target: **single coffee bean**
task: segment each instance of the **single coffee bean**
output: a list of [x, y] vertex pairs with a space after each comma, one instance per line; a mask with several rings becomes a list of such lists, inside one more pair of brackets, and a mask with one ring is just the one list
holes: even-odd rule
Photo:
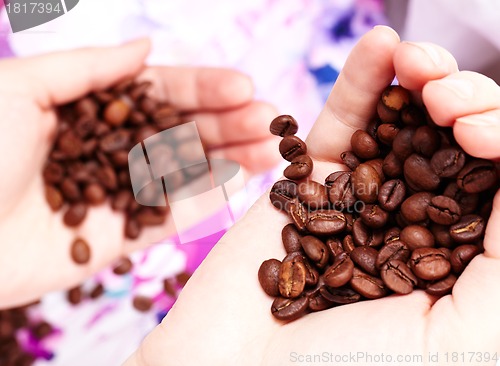
[[42, 174], [45, 182], [49, 184], [60, 183], [63, 179], [65, 174], [63, 166], [61, 164], [53, 162], [49, 162], [44, 168], [43, 172]]
[[92, 183], [87, 186], [84, 190], [84, 196], [87, 202], [91, 204], [100, 204], [106, 201], [106, 192], [105, 190], [100, 184], [96, 183]]
[[461, 244], [468, 243], [473, 243], [481, 239], [484, 233], [485, 227], [484, 219], [478, 215], [470, 214], [472, 215], [466, 215], [461, 217], [460, 221], [450, 227], [450, 235], [452, 239], [456, 242]]
[[396, 111], [400, 111], [406, 107], [410, 104], [410, 94], [408, 90], [398, 85], [391, 85], [384, 90], [381, 99], [384, 105], [389, 108]]
[[134, 86], [131, 87], [129, 95], [132, 100], [134, 101], [138, 101], [143, 98], [146, 97], [148, 91], [152, 85], [152, 82], [148, 81], [143, 81], [139, 83], [138, 83]]
[[401, 120], [405, 125], [412, 126], [418, 126], [424, 124], [426, 120], [425, 114], [422, 109], [415, 105], [408, 105], [408, 106], [404, 108], [401, 112]]
[[[304, 207], [298, 200], [296, 197], [295, 199], [289, 202], [288, 209], [288, 213], [294, 224], [297, 229], [301, 232], [305, 232], [309, 217], [307, 210]], [[309, 228], [306, 229], [309, 230]]]
[[107, 134], [111, 131], [111, 128], [107, 123], [103, 122], [97, 122], [94, 128], [94, 136], [101, 137]]
[[418, 225], [410, 225], [401, 230], [400, 236], [400, 240], [407, 245], [410, 250], [414, 250], [418, 248], [426, 248], [433, 247], [435, 243], [434, 237], [430, 231], [426, 228], [422, 226]]
[[383, 172], [387, 177], [391, 178], [395, 178], [399, 177], [403, 175], [403, 165], [402, 161], [397, 158], [395, 154], [391, 150], [386, 156], [383, 161], [383, 165], [382, 166]]
[[270, 125], [270, 132], [274, 135], [283, 137], [297, 134], [298, 128], [298, 124], [292, 116], [288, 115], [280, 115], [273, 120]]
[[279, 278], [279, 274], [281, 263], [278, 259], [270, 259], [263, 262], [260, 267], [258, 273], [258, 279], [261, 286], [264, 291], [269, 295], [275, 297], [281, 295], [278, 286]]
[[67, 291], [67, 301], [73, 305], [77, 305], [81, 302], [83, 297], [83, 293], [80, 286], [78, 286]]
[[354, 191], [355, 196], [359, 199], [365, 203], [373, 203], [377, 200], [379, 189], [382, 183], [379, 175], [375, 169], [371, 166], [365, 163], [358, 166], [351, 176], [351, 181]]
[[363, 270], [371, 275], [376, 276], [379, 274], [378, 268], [376, 266], [376, 259], [378, 254], [377, 250], [371, 247], [363, 246], [354, 248], [350, 255], [351, 260]]
[[324, 268], [328, 263], [329, 257], [329, 253], [328, 249], [324, 243], [319, 239], [314, 236], [305, 236], [300, 239], [301, 244], [304, 251], [308, 258], [319, 268]]
[[409, 197], [402, 203], [401, 208], [401, 212], [406, 220], [411, 223], [417, 223], [422, 222], [428, 219], [428, 215], [427, 210], [434, 195], [429, 192], [419, 192], [414, 194]]
[[343, 209], [351, 207], [356, 203], [356, 199], [354, 195], [353, 187], [351, 183], [351, 172], [336, 172], [328, 176], [325, 181], [325, 185], [328, 190], [328, 195], [329, 201], [333, 204], [335, 208], [339, 209]]
[[320, 290], [321, 295], [326, 299], [334, 303], [339, 304], [349, 304], [357, 302], [361, 299], [361, 296], [353, 290], [349, 288], [344, 287], [334, 288], [330, 288], [326, 286], [322, 286]]
[[95, 152], [97, 148], [98, 142], [99, 141], [95, 138], [91, 138], [83, 143], [82, 148], [82, 154], [86, 157], [91, 157]]
[[76, 238], [73, 242], [70, 249], [71, 255], [72, 260], [77, 264], [85, 264], [89, 262], [90, 260], [91, 255], [91, 251], [90, 247], [86, 241], [80, 238]]
[[368, 299], [375, 299], [383, 297], [386, 295], [387, 291], [382, 280], [379, 278], [371, 276], [356, 268], [354, 268], [352, 277], [350, 281], [350, 284], [353, 290]]
[[442, 247], [449, 248], [453, 246], [453, 239], [451, 238], [450, 231], [448, 226], [440, 225], [434, 223], [430, 225], [430, 230], [434, 236], [437, 245]]
[[382, 100], [379, 100], [377, 104], [377, 114], [382, 122], [386, 124], [393, 124], [397, 122], [400, 116], [400, 111], [393, 110], [385, 106]]
[[128, 190], [122, 190], [118, 192], [113, 196], [111, 207], [112, 206], [112, 210], [119, 211], [125, 211], [128, 206], [129, 206], [130, 201], [134, 199], [133, 194]]
[[141, 227], [148, 226], [155, 226], [164, 224], [166, 219], [166, 215], [160, 214], [150, 207], [143, 207], [135, 214], [135, 218]]
[[380, 141], [385, 144], [389, 146], [391, 146], [396, 136], [399, 132], [399, 128], [394, 124], [384, 123], [379, 126], [377, 130], [377, 136]]
[[305, 178], [309, 176], [313, 169], [313, 162], [311, 158], [307, 155], [300, 155], [293, 159], [291, 163], [284, 171], [284, 176], [289, 179], [294, 180], [300, 180]]
[[333, 237], [334, 238], [328, 238], [326, 241], [326, 245], [329, 250], [330, 255], [329, 255], [331, 259], [334, 259], [344, 251], [341, 240], [337, 238]]
[[379, 148], [377, 143], [374, 138], [373, 138], [366, 132], [362, 130], [358, 130], [353, 133], [351, 140], [351, 146], [354, 152], [359, 158], [366, 159], [372, 159], [378, 156], [379, 152]]
[[369, 121], [366, 127], [366, 130], [365, 130], [368, 134], [370, 136], [375, 140], [377, 139], [377, 130], [380, 123], [379, 120], [375, 119], [371, 119], [373, 120]]
[[128, 118], [130, 114], [131, 109], [128, 103], [121, 99], [116, 99], [108, 104], [104, 110], [104, 119], [107, 123], [113, 127], [118, 127], [124, 124]]
[[447, 294], [451, 293], [453, 287], [457, 279], [455, 275], [449, 274], [448, 276], [438, 281], [427, 284], [426, 288], [426, 292], [431, 295], [441, 297]]
[[306, 271], [305, 276], [305, 286], [308, 287], [316, 286], [318, 282], [320, 277], [318, 272], [311, 264], [307, 257], [304, 255], [302, 250], [302, 251], [289, 253], [283, 260], [283, 262], [292, 261], [299, 261], [303, 263]]
[[278, 297], [273, 301], [271, 308], [271, 312], [274, 317], [279, 320], [286, 321], [292, 321], [297, 319], [303, 315], [306, 311], [308, 307], [308, 298], [304, 296], [299, 298], [293, 299]]
[[471, 214], [475, 212], [478, 206], [479, 200], [479, 195], [476, 193], [468, 193], [458, 187], [458, 185], [456, 182], [452, 182], [444, 189], [443, 195], [451, 198], [456, 201], [459, 205], [461, 210], [462, 215], [466, 215]]
[[287, 224], [282, 230], [281, 237], [282, 235], [282, 241], [285, 249], [287, 253], [297, 252], [302, 250], [301, 241], [300, 243], [301, 236], [297, 230], [294, 224]]
[[275, 183], [271, 189], [270, 194], [270, 199], [272, 204], [277, 208], [285, 212], [289, 211], [289, 205], [291, 201], [297, 197], [297, 185], [295, 182], [288, 180], [282, 180]]
[[412, 138], [412, 145], [413, 149], [416, 153], [429, 158], [439, 149], [440, 145], [440, 137], [435, 128], [425, 125], [417, 128]]
[[98, 109], [99, 111], [99, 106], [93, 99], [88, 97], [84, 97], [76, 102], [74, 108], [78, 115], [88, 117], [86, 118], [94, 119], [97, 117]]
[[394, 227], [390, 228], [385, 231], [384, 238], [383, 240], [384, 244], [388, 244], [389, 243], [400, 239], [400, 233], [401, 229], [398, 227]]
[[141, 231], [141, 227], [137, 220], [133, 218], [127, 218], [125, 222], [125, 226], [124, 233], [125, 237], [129, 239], [137, 239], [139, 236]]
[[319, 236], [334, 235], [339, 233], [345, 230], [346, 226], [346, 220], [344, 215], [342, 212], [334, 210], [326, 210], [317, 210], [309, 213], [307, 220], [306, 226], [307, 230], [311, 233]]
[[336, 257], [332, 265], [327, 268], [323, 276], [324, 281], [327, 286], [334, 287], [340, 287], [344, 285], [350, 281], [352, 277], [354, 266], [353, 262], [349, 257], [347, 253], [343, 253]]
[[131, 138], [130, 131], [122, 129], [123, 130], [116, 130], [107, 134], [103, 136], [99, 143], [100, 150], [105, 153], [110, 153], [125, 149], [129, 146]]
[[451, 267], [454, 273], [458, 274], [462, 273], [465, 268], [474, 257], [480, 253], [480, 249], [477, 245], [465, 244], [466, 245], [461, 245], [455, 248], [450, 255], [450, 259]]
[[368, 227], [374, 229], [379, 229], [385, 226], [389, 218], [388, 212], [384, 211], [380, 206], [373, 204], [366, 204], [359, 213], [361, 219], [364, 224]]
[[348, 233], [352, 233], [352, 229], [354, 221], [354, 219], [353, 214], [346, 212], [345, 211], [344, 215], [346, 219], [346, 227], [345, 232]]
[[307, 148], [306, 143], [296, 136], [285, 136], [282, 140], [279, 145], [279, 151], [284, 159], [291, 162], [295, 158], [298, 156], [307, 154]]
[[348, 234], [350, 235], [346, 235], [342, 241], [342, 245], [343, 251], [349, 254], [354, 250], [355, 246], [354, 240], [352, 235]]
[[282, 262], [279, 272], [278, 286], [280, 294], [284, 297], [288, 298], [292, 298], [299, 297], [303, 291], [305, 286], [305, 282], [306, 270], [305, 266], [303, 262], [298, 260], [291, 260]]
[[[96, 120], [86, 117], [80, 117], [76, 122], [74, 126], [74, 130], [77, 136], [83, 139], [87, 137], [91, 134], [92, 134], [95, 128], [96, 124]], [[85, 143], [83, 143], [82, 146], [82, 152], [85, 156], [86, 151], [85, 150]]]
[[456, 223], [460, 219], [461, 215], [461, 211], [459, 206], [457, 202], [450, 198], [445, 196], [437, 196], [432, 198], [430, 203], [427, 209], [427, 213], [430, 219], [434, 222], [438, 224], [445, 225], [450, 225]]
[[408, 266], [403, 261], [397, 260], [390, 260], [383, 265], [381, 269], [381, 277], [385, 285], [390, 289], [396, 293], [401, 294], [407, 294], [412, 292], [414, 287], [417, 283], [417, 279]]
[[60, 135], [57, 141], [57, 146], [58, 150], [65, 154], [66, 157], [70, 159], [75, 159], [79, 158], [82, 153], [82, 147], [83, 147], [81, 139], [71, 130], [67, 130]]
[[321, 208], [325, 208], [329, 206], [328, 194], [325, 186], [315, 181], [310, 180], [308, 181], [299, 183], [297, 186], [297, 196], [302, 204], [309, 210], [315, 210]]
[[395, 138], [392, 145], [393, 150], [392, 150], [396, 158], [403, 162], [414, 152], [411, 141], [415, 133], [416, 129], [415, 127], [406, 127], [399, 131], [399, 132]]
[[[319, 311], [325, 310], [331, 308], [334, 304], [330, 301], [323, 297], [321, 293], [320, 288], [318, 288], [318, 290], [311, 293], [307, 296], [308, 298], [308, 309], [314, 312]], [[324, 287], [326, 286], [321, 286]]]
[[493, 187], [497, 181], [497, 176], [495, 168], [492, 162], [480, 159], [476, 159], [466, 164], [462, 170], [458, 173], [457, 180], [458, 187], [468, 193], [477, 193], [485, 191]]
[[357, 156], [351, 151], [347, 151], [342, 153], [341, 154], [341, 159], [346, 166], [353, 171], [354, 171], [359, 164], [361, 164], [361, 162]]
[[421, 279], [433, 281], [441, 279], [447, 276], [451, 269], [450, 262], [445, 258], [445, 254], [437, 248], [427, 248], [421, 247], [413, 250], [410, 261], [411, 268], [414, 274]]
[[434, 172], [430, 165], [429, 160], [422, 156], [417, 154], [413, 154], [407, 158], [404, 164], [404, 175], [407, 181], [412, 183], [415, 188], [421, 191], [433, 191], [437, 189], [440, 183], [440, 179]]
[[123, 275], [128, 273], [132, 270], [133, 266], [133, 264], [131, 260], [127, 257], [121, 257], [115, 265], [112, 272], [118, 275]]
[[135, 144], [139, 143], [156, 134], [160, 131], [159, 130], [158, 128], [151, 125], [146, 125], [136, 130], [133, 136], [132, 140], [133, 144]]
[[128, 167], [128, 151], [124, 150], [122, 150], [111, 154], [111, 158], [110, 156], [111, 161], [115, 167], [121, 167], [123, 168]]
[[85, 218], [87, 213], [87, 204], [80, 202], [70, 205], [63, 216], [63, 220], [66, 226], [73, 227], [77, 226], [81, 224]]
[[353, 235], [352, 233], [353, 240], [356, 246], [365, 246], [376, 247], [382, 244], [384, 236], [384, 232], [380, 230], [376, 230], [368, 228], [362, 221], [363, 220], [357, 219], [353, 224]]
[[411, 252], [408, 248], [403, 242], [399, 240], [395, 240], [388, 243], [383, 246], [377, 254], [375, 262], [375, 268], [380, 269], [386, 262], [394, 260], [399, 260], [406, 263], [410, 257]]
[[152, 308], [153, 304], [153, 300], [149, 297], [139, 295], [135, 295], [132, 301], [132, 304], [135, 309], [140, 312], [146, 312], [148, 311]]
[[465, 159], [465, 154], [461, 149], [454, 147], [447, 147], [442, 149], [435, 152], [431, 159], [431, 166], [434, 171], [439, 177], [444, 178], [451, 178], [456, 176], [461, 170], [464, 167], [466, 158]]
[[397, 209], [402, 203], [405, 197], [406, 193], [406, 188], [404, 184], [401, 180], [397, 179], [393, 179], [386, 182], [381, 186], [378, 195], [378, 200], [380, 205], [384, 210], [389, 211], [393, 211]]
[[373, 167], [377, 172], [380, 178], [382, 183], [385, 182], [385, 175], [383, 172], [383, 159], [381, 158], [377, 158], [375, 159], [367, 160], [365, 163]]
[[90, 290], [89, 294], [89, 298], [94, 299], [96, 299], [103, 295], [105, 291], [104, 287], [102, 283], [99, 283], [95, 285], [92, 290]]
[[45, 185], [45, 196], [48, 203], [51, 209], [55, 212], [59, 210], [63, 207], [64, 203], [64, 199], [61, 192], [55, 187], [51, 185]]

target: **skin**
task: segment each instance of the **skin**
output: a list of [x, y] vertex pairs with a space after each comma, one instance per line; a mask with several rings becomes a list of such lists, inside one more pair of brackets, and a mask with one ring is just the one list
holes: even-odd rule
[[[339, 307], [313, 314], [287, 324], [276, 321], [270, 314], [271, 299], [260, 288], [257, 278], [257, 270], [263, 261], [270, 258], [282, 259], [285, 253], [280, 242], [280, 230], [288, 222], [286, 217], [273, 208], [266, 193], [250, 210], [247, 215], [224, 236], [191, 278], [173, 308], [125, 364], [129, 366], [200, 365], [291, 365], [290, 352], [301, 354], [328, 352], [339, 354], [366, 352], [373, 355], [393, 355], [393, 364], [428, 364], [427, 352], [438, 353], [439, 361], [431, 364], [445, 364], [445, 352], [476, 352], [500, 352], [500, 327], [497, 310], [500, 303], [500, 199], [497, 194], [484, 241], [485, 253], [474, 258], [457, 282], [451, 294], [438, 300], [418, 290], [407, 296], [396, 296]], [[466, 151], [478, 157], [498, 158], [500, 154], [498, 143], [500, 124], [500, 102], [498, 86], [482, 75], [458, 71], [457, 63], [449, 53], [434, 44], [401, 43], [395, 31], [385, 27], [377, 27], [365, 35], [353, 50], [325, 106], [307, 140], [310, 154], [316, 164], [312, 179], [319, 181], [333, 171], [340, 170], [339, 154], [349, 148], [350, 137], [356, 129], [364, 128], [372, 115], [381, 92], [396, 74], [400, 83], [409, 89], [428, 106], [429, 113], [438, 124], [453, 127], [455, 135]], [[424, 362], [413, 361], [394, 363], [397, 355], [424, 355]], [[454, 91], [457, 83], [450, 80], [460, 79], [473, 88], [471, 93]], [[373, 364], [371, 360], [359, 359], [356, 365]], [[493, 117], [488, 125], [482, 123], [484, 115]], [[468, 364], [490, 364], [474, 358]], [[489, 135], [485, 143], [477, 137]]]
[[[279, 140], [269, 135], [268, 124], [277, 113], [272, 106], [253, 100], [253, 86], [249, 78], [235, 71], [205, 68], [144, 67], [144, 63], [150, 47], [146, 39], [114, 48], [80, 50], [25, 59], [0, 61], [0, 171], [4, 172], [0, 181], [0, 277], [3, 283], [0, 289], [0, 308], [15, 306], [35, 300], [48, 291], [72, 287], [125, 254], [150, 244], [156, 239], [172, 234], [175, 229], [171, 219], [162, 227], [146, 230], [136, 241], [125, 240], [123, 233], [124, 218], [106, 205], [93, 207], [82, 225], [75, 230], [63, 226], [61, 212], [54, 214], [46, 203], [41, 173], [56, 127], [55, 106], [72, 101], [92, 91], [104, 89], [125, 78], [140, 74], [139, 79], [151, 79], [154, 83], [152, 94], [157, 98], [170, 101], [174, 106], [189, 114], [190, 119], [196, 121], [209, 158], [223, 158], [239, 162], [247, 173], [256, 173], [270, 168], [280, 160], [277, 148]], [[69, 253], [70, 244], [77, 235], [86, 239], [92, 248], [91, 262], [83, 266], [72, 263]]]

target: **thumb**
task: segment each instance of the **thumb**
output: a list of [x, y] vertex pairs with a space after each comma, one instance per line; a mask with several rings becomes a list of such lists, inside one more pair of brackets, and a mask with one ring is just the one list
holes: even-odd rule
[[9, 60], [4, 62], [5, 70], [11, 75], [23, 75], [28, 81], [29, 91], [42, 108], [47, 108], [53, 105], [63, 104], [76, 99], [92, 91], [106, 88], [125, 78], [135, 75], [143, 68], [145, 59], [150, 49], [150, 41], [146, 39], [140, 39], [120, 46], [107, 48], [89, 48], [70, 51], [59, 52], [17, 60]]

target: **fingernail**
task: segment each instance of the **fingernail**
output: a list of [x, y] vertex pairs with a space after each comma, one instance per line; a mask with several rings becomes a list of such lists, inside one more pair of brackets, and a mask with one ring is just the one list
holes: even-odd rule
[[467, 116], [458, 118], [457, 121], [458, 122], [474, 126], [481, 126], [486, 127], [491, 126], [498, 125], [500, 121], [499, 120], [498, 118], [490, 115], [479, 114], [477, 115]]
[[465, 79], [460, 79], [446, 78], [439, 80], [433, 81], [433, 83], [437, 83], [442, 86], [446, 88], [456, 94], [459, 98], [464, 99], [470, 99], [474, 96], [475, 92], [475, 88], [473, 82], [469, 80]]
[[435, 65], [441, 67], [442, 65], [442, 58], [440, 53], [436, 48], [434, 45], [427, 43], [417, 43], [405, 41], [404, 43], [415, 47], [419, 49], [425, 53]]

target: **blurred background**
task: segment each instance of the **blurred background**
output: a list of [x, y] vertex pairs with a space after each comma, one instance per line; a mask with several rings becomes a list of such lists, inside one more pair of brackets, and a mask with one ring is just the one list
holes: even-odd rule
[[[110, 46], [143, 36], [151, 37], [154, 47], [147, 63], [153, 65], [188, 65], [229, 67], [241, 70], [253, 78], [258, 98], [275, 104], [281, 114], [292, 114], [300, 124], [299, 136], [305, 138], [341, 69], [349, 52], [360, 36], [377, 24], [389, 24], [396, 28], [405, 40], [433, 41], [450, 50], [458, 58], [460, 68], [481, 71], [498, 80], [500, 13], [500, 3], [495, 1], [456, 0], [452, 1], [416, 0], [218, 0], [209, 2], [198, 0], [82, 0], [69, 14], [21, 33], [12, 34], [5, 9], [0, 10], [0, 57], [18, 57], [89, 46]], [[170, 238], [147, 250], [136, 253], [131, 257], [134, 266], [131, 272], [119, 276], [107, 268], [82, 286], [88, 290], [102, 283], [104, 293], [95, 300], [86, 299], [77, 305], [69, 305], [66, 292], [49, 294], [37, 305], [30, 308], [29, 315], [33, 322], [45, 320], [52, 326], [46, 337], [34, 337], [28, 330], [19, 334], [23, 346], [37, 358], [36, 365], [119, 365], [138, 345], [142, 339], [167, 313], [185, 282], [224, 232], [218, 232], [197, 242], [181, 245]], [[240, 204], [241, 213], [281, 175], [283, 166], [251, 179], [247, 184], [247, 194]], [[138, 294], [154, 298], [153, 306], [149, 311], [139, 312], [133, 308], [131, 299]], [[199, 225], [211, 225], [209, 220]]]

